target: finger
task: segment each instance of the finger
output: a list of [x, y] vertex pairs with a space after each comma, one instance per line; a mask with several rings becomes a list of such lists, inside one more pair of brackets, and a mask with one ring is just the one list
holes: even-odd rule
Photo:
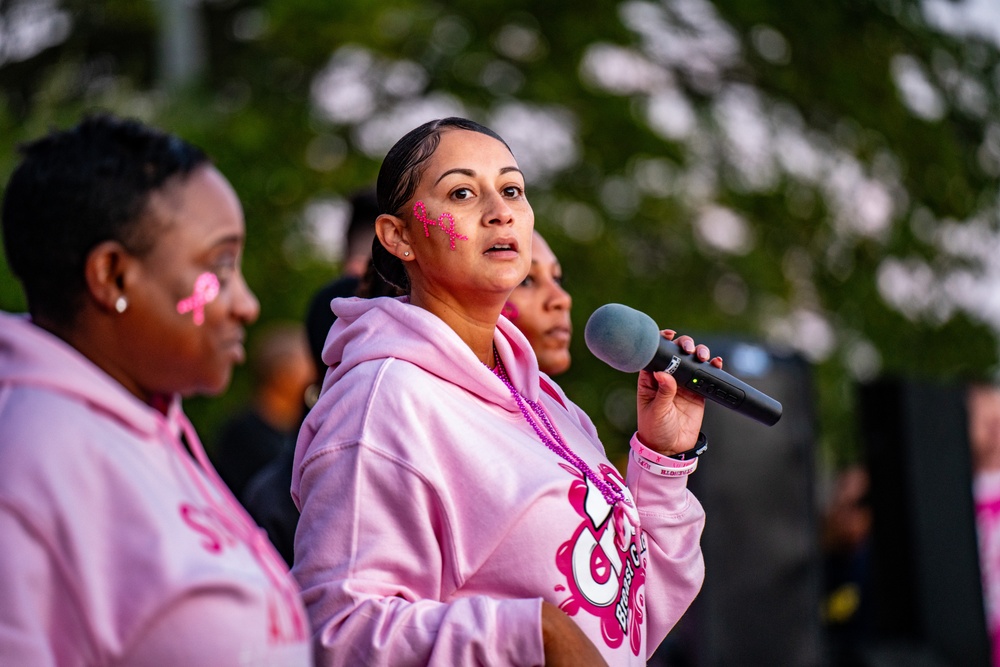
[[673, 330], [669, 329], [665, 329], [660, 332], [662, 336], [668, 340], [672, 340], [677, 333]]
[[711, 365], [715, 366], [717, 368], [721, 369], [723, 366], [723, 360], [721, 356], [717, 356], [710, 360]]
[[682, 335], [674, 341], [685, 353], [690, 354], [694, 353], [696, 347], [693, 338], [687, 335]]
[[695, 355], [697, 360], [703, 362], [709, 360], [711, 354], [709, 349], [706, 345], [700, 344], [696, 346]]

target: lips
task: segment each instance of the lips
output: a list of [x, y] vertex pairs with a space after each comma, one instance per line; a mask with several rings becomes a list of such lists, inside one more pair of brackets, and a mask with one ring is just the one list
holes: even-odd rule
[[518, 250], [518, 244], [516, 239], [512, 238], [501, 238], [496, 240], [486, 249], [484, 254], [497, 254], [497, 255], [509, 253], [517, 254]]
[[227, 340], [224, 344], [224, 348], [232, 357], [234, 363], [241, 364], [245, 362], [246, 354], [244, 343], [244, 334], [239, 334]]
[[246, 359], [246, 354], [244, 346], [241, 342], [234, 342], [231, 347], [233, 351], [233, 355], [235, 359], [235, 363], [240, 364], [244, 363]]
[[571, 332], [570, 328], [563, 326], [558, 326], [547, 330], [545, 332], [546, 337], [564, 344], [569, 344], [571, 337]]

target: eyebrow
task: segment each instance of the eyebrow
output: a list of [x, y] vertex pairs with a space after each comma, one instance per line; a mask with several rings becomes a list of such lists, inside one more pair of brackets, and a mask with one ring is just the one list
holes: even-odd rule
[[212, 249], [229, 245], [240, 245], [245, 243], [246, 238], [245, 234], [237, 234], [228, 234], [213, 241], [210, 247]]
[[[446, 171], [435, 181], [435, 185], [448, 175], [456, 173], [471, 177], [477, 176], [474, 170], [467, 168], [455, 168]], [[520, 173], [523, 177], [523, 172], [517, 167], [513, 166], [509, 166], [501, 169], [498, 173], [501, 175], [512, 172]]]

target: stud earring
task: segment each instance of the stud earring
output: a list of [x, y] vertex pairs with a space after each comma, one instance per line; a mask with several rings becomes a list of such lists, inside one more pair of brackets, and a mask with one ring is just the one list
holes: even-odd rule
[[128, 306], [127, 299], [123, 295], [118, 297], [114, 305], [116, 312], [120, 314], [125, 312]]
[[408, 257], [410, 254], [410, 252], [408, 251], [404, 251], [403, 255]]

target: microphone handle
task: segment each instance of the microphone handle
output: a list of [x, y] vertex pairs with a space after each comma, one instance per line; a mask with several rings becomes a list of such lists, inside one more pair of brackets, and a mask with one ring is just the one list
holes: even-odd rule
[[705, 398], [769, 426], [775, 425], [782, 415], [782, 407], [781, 403], [723, 370], [716, 368], [708, 362], [697, 361], [693, 356], [686, 353], [675, 343], [660, 337], [658, 351], [645, 369], [651, 371], [662, 370], [672, 374], [680, 385]]

